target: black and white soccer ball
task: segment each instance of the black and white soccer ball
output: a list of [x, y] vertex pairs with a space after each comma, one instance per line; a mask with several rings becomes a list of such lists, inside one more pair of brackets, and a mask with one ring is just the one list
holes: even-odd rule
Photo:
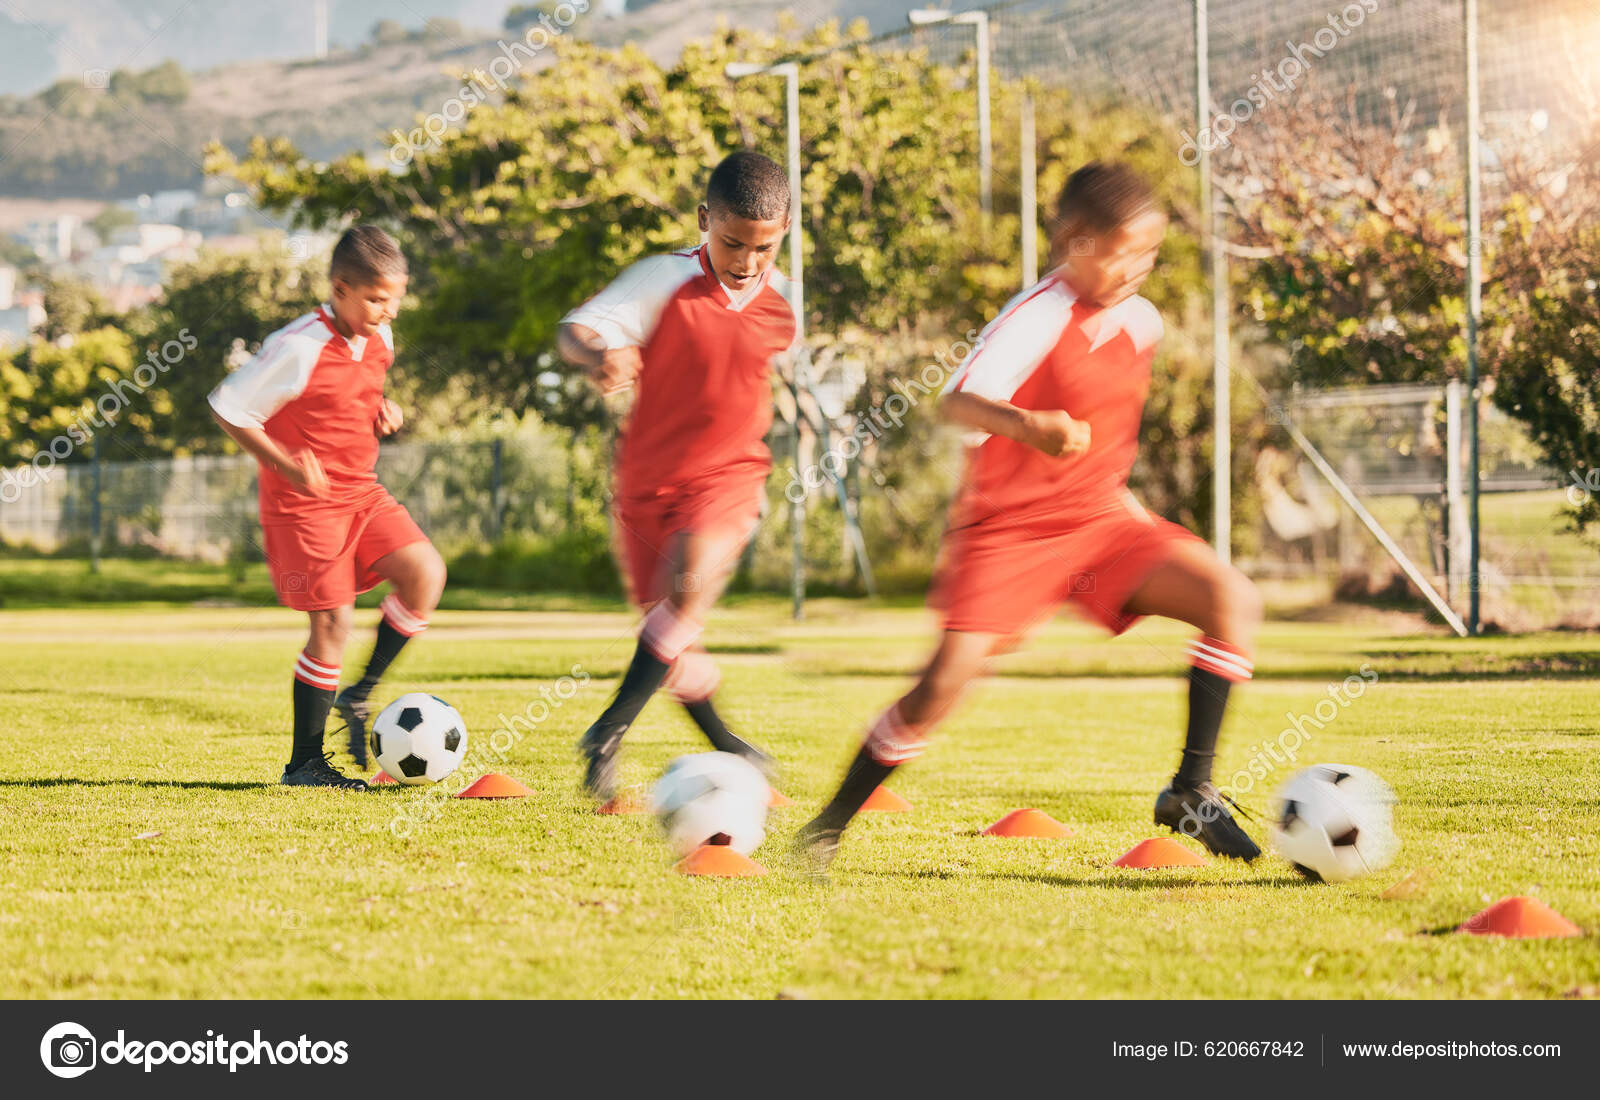
[[394, 700], [376, 716], [371, 725], [374, 753], [380, 767], [400, 784], [415, 785], [438, 782], [452, 773], [461, 763], [467, 750], [467, 731], [459, 712], [438, 697], [423, 693], [409, 693]]
[[724, 844], [747, 856], [763, 842], [770, 796], [767, 780], [753, 764], [738, 755], [724, 752], [709, 752], [682, 756], [672, 762], [651, 790], [650, 807], [665, 832], [669, 846], [682, 857], [704, 844]]
[[1381, 778], [1364, 768], [1334, 764], [1317, 764], [1294, 774], [1279, 791], [1272, 833], [1273, 846], [1302, 874], [1315, 881], [1344, 883], [1387, 866], [1401, 845], [1391, 820], [1395, 794]]

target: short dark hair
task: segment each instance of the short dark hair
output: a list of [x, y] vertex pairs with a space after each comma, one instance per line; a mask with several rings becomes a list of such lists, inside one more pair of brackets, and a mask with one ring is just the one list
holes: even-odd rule
[[742, 151], [731, 154], [719, 163], [711, 174], [707, 187], [705, 201], [712, 210], [720, 209], [741, 218], [754, 221], [782, 220], [788, 218], [791, 198], [787, 176], [783, 169], [771, 159], [756, 152]]
[[345, 230], [334, 247], [330, 267], [330, 277], [357, 286], [370, 285], [386, 278], [407, 275], [408, 268], [405, 258], [397, 242], [381, 228], [366, 224], [357, 224]]
[[1126, 164], [1094, 161], [1081, 166], [1067, 180], [1057, 201], [1056, 216], [1062, 224], [1074, 224], [1091, 233], [1109, 232], [1149, 210], [1159, 210], [1159, 204], [1148, 181]]

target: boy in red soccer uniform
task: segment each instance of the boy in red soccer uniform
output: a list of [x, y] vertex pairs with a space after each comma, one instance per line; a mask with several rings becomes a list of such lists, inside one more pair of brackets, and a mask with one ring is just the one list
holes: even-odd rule
[[[228, 376], [209, 396], [213, 412], [223, 430], [260, 463], [259, 503], [266, 556], [280, 602], [309, 614], [310, 637], [293, 670], [293, 750], [280, 782], [287, 785], [366, 790], [365, 781], [342, 774], [323, 751], [324, 726], [331, 707], [338, 706], [348, 728], [350, 749], [359, 767], [365, 767], [369, 693], [409, 639], [424, 630], [445, 584], [444, 562], [408, 513], [375, 479], [378, 439], [401, 428], [402, 411], [384, 396], [384, 376], [393, 359], [391, 323], [405, 293], [408, 267], [396, 243], [380, 229], [359, 224], [342, 234], [331, 260], [332, 301], [270, 335], [251, 361]], [[335, 698], [355, 597], [384, 580], [391, 582], [375, 644], [363, 676]]]
[[1230, 685], [1251, 678], [1253, 640], [1262, 609], [1252, 584], [1188, 530], [1146, 513], [1126, 489], [1162, 319], [1137, 292], [1152, 269], [1167, 223], [1146, 183], [1125, 166], [1090, 164], [1072, 174], [1059, 200], [1052, 247], [1060, 267], [1007, 304], [947, 385], [941, 403], [941, 417], [970, 430], [967, 475], [952, 509], [930, 602], [943, 612], [943, 639], [917, 685], [875, 721], [833, 800], [800, 833], [797, 844], [822, 869], [832, 860], [844, 828], [875, 788], [899, 765], [921, 754], [927, 737], [991, 657], [1067, 602], [1117, 635], [1143, 615], [1167, 616], [1196, 626], [1202, 634], [1190, 647], [1188, 728], [1179, 771], [1155, 802], [1155, 823], [1196, 835], [1214, 853], [1251, 861], [1260, 851], [1235, 821], [1211, 780], [1211, 765]]
[[783, 169], [765, 156], [742, 151], [726, 158], [713, 170], [698, 217], [707, 242], [696, 249], [645, 258], [629, 267], [608, 287], [566, 316], [559, 331], [559, 351], [568, 362], [585, 369], [603, 393], [638, 389], [616, 461], [613, 516], [621, 561], [631, 598], [645, 613], [638, 646], [614, 699], [579, 744], [586, 761], [585, 788], [600, 801], [612, 799], [617, 783], [617, 755], [624, 735], [654, 691], [664, 686], [685, 708], [716, 749], [741, 754], [771, 774], [770, 758], [729, 731], [712, 704], [720, 673], [698, 641], [702, 626], [757, 522], [771, 458], [763, 440], [771, 421], [770, 362], [795, 340], [794, 315], [773, 262], [789, 225], [790, 195]]

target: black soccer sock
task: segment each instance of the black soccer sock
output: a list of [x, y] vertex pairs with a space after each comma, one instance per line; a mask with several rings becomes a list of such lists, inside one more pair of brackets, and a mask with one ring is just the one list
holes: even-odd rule
[[842, 831], [859, 811], [864, 803], [895, 769], [896, 765], [881, 763], [873, 757], [870, 744], [863, 744], [848, 769], [836, 794], [806, 829], [811, 830]]
[[595, 724], [619, 724], [625, 727], [631, 725], [655, 691], [659, 688], [670, 667], [670, 663], [661, 659], [641, 640], [614, 698]]
[[685, 709], [715, 750], [740, 755], [746, 755], [760, 751], [729, 730], [714, 707], [711, 697], [695, 702], [684, 702]]
[[345, 689], [346, 696], [353, 700], [363, 701], [368, 698], [385, 672], [411, 637], [397, 629], [385, 618], [379, 624], [373, 649], [361, 678]]
[[1180, 782], [1195, 785], [1211, 781], [1217, 742], [1232, 683], [1250, 679], [1254, 667], [1243, 652], [1216, 639], [1204, 637], [1191, 644], [1190, 653], [1193, 663], [1189, 670], [1189, 710], [1185, 744], [1176, 778]]
[[302, 652], [296, 664], [293, 686], [293, 744], [288, 769], [293, 770], [309, 759], [322, 755], [325, 724], [334, 699], [339, 675], [339, 667], [327, 665]]
[[363, 701], [368, 698], [380, 679], [409, 640], [427, 628], [428, 620], [409, 608], [391, 591], [380, 604], [382, 615], [372, 653], [361, 678], [346, 689], [347, 696], [354, 701]]

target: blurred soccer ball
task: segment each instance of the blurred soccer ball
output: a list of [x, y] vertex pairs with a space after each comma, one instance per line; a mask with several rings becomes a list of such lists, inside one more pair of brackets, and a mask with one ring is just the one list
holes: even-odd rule
[[1393, 792], [1376, 774], [1358, 767], [1334, 764], [1316, 764], [1293, 775], [1279, 791], [1272, 837], [1274, 847], [1305, 876], [1316, 881], [1339, 882], [1351, 880], [1387, 866], [1400, 846], [1392, 822]]
[[454, 708], [435, 696], [422, 693], [410, 693], [399, 697], [383, 709], [373, 721], [371, 726], [375, 756], [380, 767], [400, 784], [415, 785], [437, 782], [451, 774], [460, 764], [467, 750], [467, 733], [460, 715]]
[[651, 791], [650, 808], [660, 822], [671, 848], [682, 857], [704, 844], [725, 844], [748, 856], [762, 842], [769, 801], [769, 787], [762, 773], [752, 764], [736, 755], [720, 751], [682, 756], [671, 763]]

